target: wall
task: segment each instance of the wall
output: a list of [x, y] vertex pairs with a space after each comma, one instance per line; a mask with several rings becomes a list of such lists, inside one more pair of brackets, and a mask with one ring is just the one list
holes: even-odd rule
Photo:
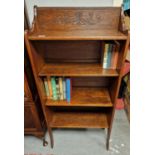
[[106, 6], [119, 6], [121, 5], [123, 0], [25, 0], [26, 7], [28, 15], [28, 16], [30, 23], [30, 27], [33, 20], [33, 7], [34, 5], [41, 6], [67, 6], [70, 7], [68, 6], [76, 7], [74, 6], [92, 7], [96, 7], [101, 6], [99, 7]]

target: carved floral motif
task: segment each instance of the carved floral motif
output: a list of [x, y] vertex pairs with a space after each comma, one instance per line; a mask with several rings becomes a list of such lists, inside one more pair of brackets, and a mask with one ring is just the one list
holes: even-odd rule
[[52, 20], [52, 23], [55, 24], [62, 24], [66, 25], [64, 24], [80, 25], [95, 25], [95, 24], [100, 22], [101, 20], [101, 16], [92, 12], [87, 13], [87, 15], [85, 12], [85, 14], [81, 12], [77, 12], [73, 15], [71, 15], [71, 16], [66, 13], [63, 14], [58, 16], [58, 17]]

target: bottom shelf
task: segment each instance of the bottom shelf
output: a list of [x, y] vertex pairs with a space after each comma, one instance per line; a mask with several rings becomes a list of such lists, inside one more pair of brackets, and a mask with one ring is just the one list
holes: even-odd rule
[[102, 112], [70, 112], [58, 111], [60, 112], [55, 112], [54, 111], [53, 116], [50, 122], [50, 127], [55, 128], [107, 128], [109, 127], [108, 122], [108, 118], [107, 120], [108, 115]]

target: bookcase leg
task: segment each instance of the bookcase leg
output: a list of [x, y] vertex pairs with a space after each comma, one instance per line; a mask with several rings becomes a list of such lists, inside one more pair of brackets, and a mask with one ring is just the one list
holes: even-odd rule
[[45, 139], [45, 136], [43, 139], [43, 145], [44, 147], [48, 145], [48, 143]]
[[53, 137], [52, 130], [51, 128], [48, 128], [49, 135], [50, 139], [51, 147], [52, 149], [54, 145], [54, 143]]
[[108, 129], [107, 137], [106, 146], [107, 150], [109, 150], [109, 144], [111, 131], [112, 130]]

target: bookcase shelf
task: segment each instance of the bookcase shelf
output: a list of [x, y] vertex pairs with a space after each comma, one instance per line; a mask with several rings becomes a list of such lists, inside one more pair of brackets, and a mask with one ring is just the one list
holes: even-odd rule
[[41, 69], [39, 73], [39, 76], [101, 76], [101, 77], [105, 76], [114, 77], [119, 76], [119, 75], [116, 69], [103, 69], [101, 65], [99, 64], [92, 63], [90, 64], [71, 63], [62, 63], [56, 64], [57, 63], [53, 64], [45, 64]]
[[54, 101], [50, 99], [47, 100], [46, 105], [47, 106], [73, 106], [90, 107], [112, 107], [113, 105], [111, 101], [109, 93], [107, 88], [73, 88], [71, 96], [71, 102], [69, 103], [65, 101]]
[[[38, 91], [44, 113], [52, 147], [54, 146], [52, 131], [52, 128], [107, 128], [107, 149], [109, 149], [109, 143], [114, 117], [115, 107], [120, 86], [124, 62], [130, 39], [123, 22], [123, 9], [120, 7], [94, 7], [96, 8], [78, 7], [71, 8], [63, 7], [38, 7], [34, 6], [34, 18], [31, 30], [25, 32], [25, 39], [28, 52]], [[69, 97], [66, 99], [70, 100], [70, 91], [71, 89], [71, 99], [70, 103], [63, 101], [54, 101], [44, 96], [54, 97], [53, 90], [55, 91], [59, 98], [63, 99], [65, 92]], [[52, 85], [49, 79], [55, 79]], [[47, 93], [48, 84], [51, 91]], [[64, 82], [62, 87], [62, 80], [69, 84], [65, 84]], [[114, 68], [112, 69], [102, 69], [104, 68]]]
[[31, 33], [29, 37], [30, 40], [62, 40], [62, 37], [65, 40], [125, 40], [127, 39], [127, 35], [124, 34], [119, 31], [110, 30], [106, 29], [108, 30], [80, 30], [64, 31], [53, 31], [49, 33], [45, 31], [43, 33], [42, 31], [38, 32]]
[[97, 112], [65, 112], [59, 111], [61, 112], [55, 112], [54, 111], [53, 116], [50, 121], [50, 126], [53, 128], [109, 128], [107, 116], [105, 113]]

